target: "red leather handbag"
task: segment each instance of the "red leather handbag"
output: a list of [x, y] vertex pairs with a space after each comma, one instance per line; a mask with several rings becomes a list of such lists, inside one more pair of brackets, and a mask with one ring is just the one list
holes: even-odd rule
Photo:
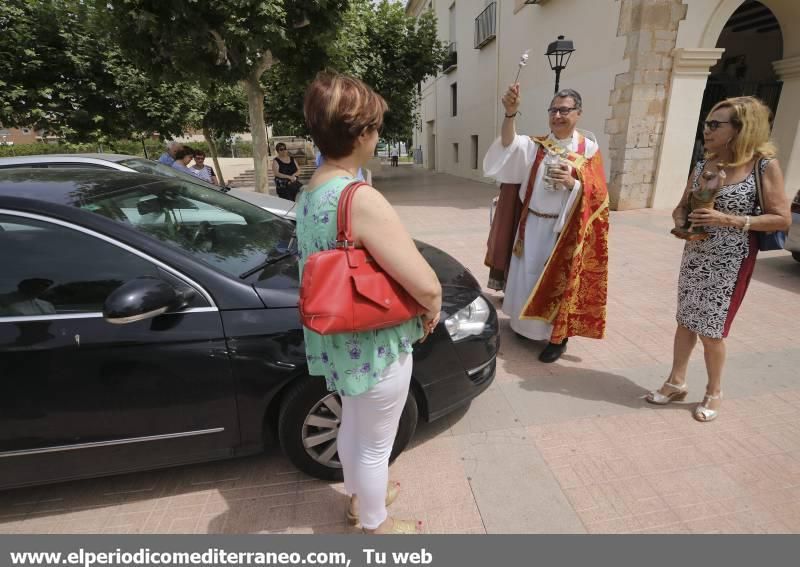
[[351, 229], [351, 207], [354, 194], [365, 183], [353, 182], [345, 188], [340, 197], [337, 209], [337, 245], [335, 249], [317, 252], [309, 256], [304, 267], [300, 290], [299, 307], [302, 324], [309, 329], [323, 335], [369, 331], [398, 325], [424, 313], [424, 309], [372, 259], [366, 250], [354, 246]]

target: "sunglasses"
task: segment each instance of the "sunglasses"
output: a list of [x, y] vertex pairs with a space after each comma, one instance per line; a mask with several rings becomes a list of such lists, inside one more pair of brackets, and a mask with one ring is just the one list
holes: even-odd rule
[[711, 131], [715, 131], [716, 130], [723, 124], [729, 124], [730, 122], [729, 121], [707, 120], [708, 121], [704, 121], [704, 126]]
[[548, 113], [552, 116], [556, 116], [557, 114], [562, 116], [566, 116], [573, 111], [577, 110], [577, 107], [560, 107], [558, 108], [549, 108]]

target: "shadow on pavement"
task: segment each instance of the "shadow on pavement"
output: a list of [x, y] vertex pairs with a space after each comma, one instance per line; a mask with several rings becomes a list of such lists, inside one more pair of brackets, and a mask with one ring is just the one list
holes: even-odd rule
[[[395, 206], [408, 206], [441, 207], [467, 210], [486, 209], [488, 219], [488, 210], [492, 199], [499, 194], [498, 188], [493, 184], [433, 172], [416, 167], [406, 166], [397, 168], [384, 168], [382, 173], [373, 179], [373, 185]], [[479, 227], [488, 233], [488, 225]]]
[[769, 253], [760, 253], [753, 276], [753, 280], [784, 290], [800, 294], [800, 262], [794, 260], [789, 252], [771, 252]]

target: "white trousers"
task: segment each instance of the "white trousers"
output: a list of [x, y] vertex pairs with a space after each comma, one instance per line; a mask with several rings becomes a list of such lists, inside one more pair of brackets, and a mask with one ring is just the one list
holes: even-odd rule
[[385, 368], [380, 380], [373, 388], [358, 396], [342, 396], [342, 418], [337, 440], [339, 457], [343, 468], [345, 489], [348, 494], [358, 496], [359, 515], [362, 527], [369, 529], [375, 529], [388, 518], [385, 503], [388, 480], [388, 463], [401, 416], [409, 391], [413, 362], [412, 354], [400, 353], [398, 361]]

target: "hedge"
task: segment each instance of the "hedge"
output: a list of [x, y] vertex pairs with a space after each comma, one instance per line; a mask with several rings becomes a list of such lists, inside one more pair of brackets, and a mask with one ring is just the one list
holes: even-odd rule
[[[32, 155], [83, 153], [114, 153], [143, 156], [144, 154], [141, 141], [121, 140], [106, 144], [86, 144], [60, 143], [52, 144], [44, 143], [22, 144], [10, 146], [0, 145], [0, 157], [6, 157]], [[156, 140], [146, 140], [146, 144], [148, 155], [151, 159], [156, 159], [164, 150], [165, 144]], [[252, 157], [252, 144], [248, 142], [236, 143], [235, 150], [236, 157]], [[196, 150], [203, 150], [210, 158], [211, 154], [207, 144], [203, 142], [193, 142], [189, 145]], [[230, 146], [226, 144], [218, 145], [219, 157], [232, 157]]]

